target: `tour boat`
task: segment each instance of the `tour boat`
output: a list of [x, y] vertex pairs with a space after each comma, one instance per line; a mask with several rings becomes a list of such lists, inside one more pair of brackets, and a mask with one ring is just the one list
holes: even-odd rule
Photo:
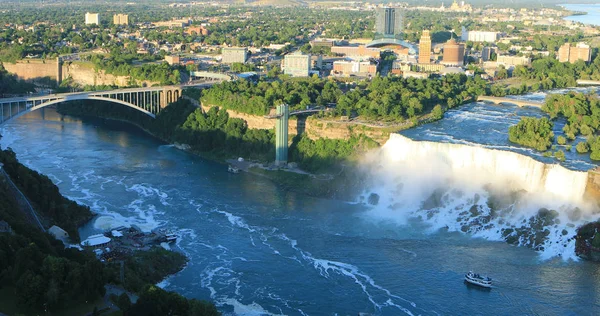
[[471, 284], [476, 285], [487, 288], [491, 288], [492, 286], [492, 279], [488, 277], [482, 276], [478, 274], [476, 274], [471, 271], [469, 271], [465, 276], [465, 281]]
[[237, 173], [235, 174], [239, 173], [240, 170], [238, 169], [240, 168], [234, 167], [230, 165], [229, 167], [228, 165], [228, 172], [233, 173]]

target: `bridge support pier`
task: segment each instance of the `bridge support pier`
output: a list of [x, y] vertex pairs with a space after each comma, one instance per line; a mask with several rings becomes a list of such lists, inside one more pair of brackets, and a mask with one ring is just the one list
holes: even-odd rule
[[276, 157], [275, 164], [279, 166], [287, 164], [288, 154], [288, 130], [289, 108], [288, 104], [282, 104], [277, 107], [277, 112], [276, 112], [278, 116], [276, 122]]

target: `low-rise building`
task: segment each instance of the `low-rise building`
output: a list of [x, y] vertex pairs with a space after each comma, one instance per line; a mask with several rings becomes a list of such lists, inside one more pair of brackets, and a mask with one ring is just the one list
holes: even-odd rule
[[202, 26], [191, 26], [184, 30], [184, 34], [192, 35], [193, 34], [199, 35], [206, 36], [210, 34], [209, 30], [206, 27]]
[[377, 71], [377, 64], [370, 61], [356, 61], [346, 60], [344, 61], [337, 61], [333, 62], [333, 72], [337, 74], [354, 75], [375, 75]]
[[516, 66], [520, 65], [529, 66], [531, 65], [531, 58], [526, 57], [522, 56], [509, 56], [499, 55], [496, 61], [498, 65], [511, 66]]
[[164, 60], [170, 65], [179, 64], [180, 64], [180, 57], [176, 55], [167, 55]]
[[335, 46], [331, 47], [331, 52], [338, 55], [343, 56], [362, 58], [379, 58], [381, 53], [381, 48], [368, 48], [362, 44], [358, 46]]

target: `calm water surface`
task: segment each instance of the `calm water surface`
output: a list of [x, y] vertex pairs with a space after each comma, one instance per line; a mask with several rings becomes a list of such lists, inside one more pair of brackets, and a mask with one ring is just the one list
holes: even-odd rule
[[592, 25], [600, 25], [600, 4], [565, 4], [561, 5], [568, 10], [582, 12], [587, 12], [587, 15], [577, 15], [565, 17], [566, 20]]

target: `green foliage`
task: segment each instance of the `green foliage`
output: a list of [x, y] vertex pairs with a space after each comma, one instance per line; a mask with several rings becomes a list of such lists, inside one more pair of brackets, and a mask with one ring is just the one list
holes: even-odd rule
[[76, 227], [88, 221], [93, 216], [88, 207], [80, 205], [62, 196], [58, 189], [48, 177], [30, 169], [19, 163], [14, 152], [10, 149], [0, 151], [0, 162], [4, 164], [3, 168], [20, 190], [27, 196], [33, 207], [38, 213], [52, 225], [58, 225], [69, 233], [70, 237], [75, 241], [79, 241], [79, 235]]
[[576, 145], [576, 151], [581, 154], [581, 153], [585, 153], [589, 152], [589, 146], [587, 142], [582, 142], [584, 141], [580, 142]]
[[3, 67], [2, 63], [0, 63], [0, 97], [3, 97], [8, 94], [22, 94], [35, 91], [35, 85], [18, 79], [17, 76], [9, 74]]
[[291, 110], [303, 109], [310, 105], [316, 105], [337, 104], [330, 115], [345, 116], [354, 116], [359, 115], [370, 120], [387, 120], [392, 121], [405, 120], [430, 111], [435, 105], [445, 104], [450, 108], [471, 101], [475, 96], [486, 93], [486, 83], [478, 77], [472, 78], [462, 75], [449, 75], [439, 79], [426, 80], [411, 78], [406, 79], [397, 77], [389, 78], [376, 77], [369, 81], [362, 82], [352, 89], [343, 93], [341, 85], [331, 80], [315, 78], [295, 79], [287, 79], [280, 81], [261, 82], [253, 84], [244, 80], [223, 83], [203, 91], [202, 102], [208, 105], [215, 105], [240, 112], [257, 115], [267, 115], [270, 109], [281, 103], [285, 103], [291, 106]]
[[172, 292], [168, 292], [154, 285], [147, 285], [140, 293], [138, 301], [130, 308], [128, 314], [133, 315], [159, 316], [168, 315], [193, 316], [218, 316], [220, 314], [214, 305], [208, 302], [193, 299], [189, 300], [179, 294]]
[[441, 105], [437, 104], [433, 109], [431, 113], [434, 120], [442, 119], [444, 114], [444, 110]]
[[[155, 247], [148, 251], [138, 251], [126, 259], [125, 264], [125, 279], [123, 284], [126, 289], [134, 292], [138, 292], [147, 284], [155, 284], [161, 281], [165, 276], [173, 274], [181, 270], [187, 261], [185, 256], [177, 252], [169, 251], [159, 247]], [[113, 268], [118, 269], [120, 265], [116, 263]]]
[[533, 148], [540, 151], [545, 151], [550, 147], [553, 141], [554, 135], [552, 131], [553, 123], [546, 118], [522, 117], [518, 124], [509, 127], [509, 140], [514, 143]]
[[239, 73], [244, 72], [249, 72], [257, 70], [254, 64], [246, 63], [233, 63], [231, 66], [230, 70], [233, 72]]
[[213, 107], [208, 112], [203, 113], [201, 109], [196, 110], [188, 116], [186, 121], [182, 125], [175, 137], [177, 141], [191, 145], [195, 149], [206, 152], [213, 152], [221, 155], [230, 156], [241, 156], [252, 159], [269, 160], [274, 156], [274, 133], [270, 130], [249, 130], [245, 121], [237, 118], [230, 118], [226, 110]]
[[[71, 248], [66, 250], [63, 244], [47, 234], [41, 232], [36, 226], [32, 226], [29, 219], [21, 212], [12, 192], [4, 181], [0, 181], [0, 218], [8, 223], [12, 228], [14, 234], [0, 233], [0, 280], [3, 286], [15, 286], [15, 300], [22, 311], [28, 314], [38, 314], [44, 311], [44, 304], [48, 311], [54, 312], [72, 304], [76, 304], [95, 299], [104, 294], [104, 280], [105, 270], [101, 263], [89, 252], [81, 252]], [[19, 175], [23, 177], [36, 173], [19, 164]], [[32, 200], [36, 198], [28, 191], [23, 191]], [[50, 221], [55, 222], [55, 218], [49, 218]], [[7, 155], [6, 151], [2, 151], [3, 155]]]
[[565, 153], [563, 151], [559, 150], [554, 153], [554, 157], [558, 159], [559, 161], [563, 161], [567, 158], [565, 158]]
[[306, 136], [297, 136], [293, 142], [289, 149], [289, 154], [292, 161], [296, 161], [303, 169], [314, 172], [326, 170], [343, 162], [355, 155], [366, 151], [373, 148], [377, 147], [377, 143], [366, 136], [362, 135], [358, 137], [354, 136], [347, 140], [336, 140], [321, 138], [317, 140], [312, 140]]
[[122, 55], [119, 50], [115, 50], [113, 54], [107, 58], [101, 55], [95, 55], [91, 57], [91, 60], [94, 64], [96, 70], [103, 70], [107, 73], [119, 76], [129, 76], [133, 79], [143, 81], [147, 80], [149, 81], [158, 82], [162, 85], [178, 84], [181, 82], [180, 71], [177, 69], [164, 62], [157, 64], [151, 64], [147, 63], [140, 66], [136, 66], [132, 65], [133, 61], [135, 60], [133, 56], [126, 55]]
[[564, 136], [560, 135], [557, 138], [557, 143], [561, 145], [565, 145], [567, 140], [566, 139]]
[[[513, 76], [529, 81], [536, 81], [535, 86], [531, 86], [532, 90], [546, 90], [576, 86], [576, 80], [583, 79], [600, 80], [600, 55], [594, 59], [592, 63], [587, 64], [581, 60], [574, 63], [561, 63], [552, 56], [540, 58], [533, 61], [531, 67], [517, 66], [513, 72]], [[527, 88], [524, 92], [528, 92]]]
[[592, 247], [596, 248], [600, 248], [600, 232], [596, 232], [592, 240], [592, 244], [591, 242]]

